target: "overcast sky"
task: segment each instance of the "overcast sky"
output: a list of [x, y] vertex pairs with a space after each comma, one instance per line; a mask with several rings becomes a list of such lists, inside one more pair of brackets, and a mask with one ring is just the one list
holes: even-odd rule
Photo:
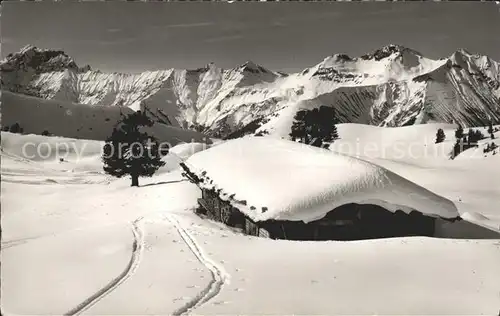
[[271, 69], [289, 72], [302, 70], [319, 62], [325, 57], [337, 53], [346, 53], [352, 56], [359, 56], [390, 43], [400, 44], [414, 49], [431, 58], [447, 57], [459, 47], [489, 56], [500, 61], [500, 6], [492, 2], [384, 2], [341, 3], [313, 2], [234, 3], [196, 2], [145, 3], [141, 2], [30, 2], [8, 1], [2, 4], [1, 29], [2, 57], [28, 44], [40, 47], [63, 49], [81, 65], [89, 64], [94, 68], [106, 71], [132, 72], [162, 68], [197, 68], [214, 61], [220, 67], [229, 68], [250, 60]]

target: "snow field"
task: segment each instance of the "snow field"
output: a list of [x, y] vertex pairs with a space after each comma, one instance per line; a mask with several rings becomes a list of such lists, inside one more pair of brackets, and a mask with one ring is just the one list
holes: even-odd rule
[[[184, 311], [195, 315], [264, 314], [307, 314], [492, 315], [498, 314], [500, 274], [500, 239], [482, 240], [422, 238], [417, 237], [348, 242], [307, 242], [277, 241], [243, 235], [221, 224], [197, 217], [191, 210], [200, 196], [200, 189], [183, 179], [174, 165], [171, 172], [160, 172], [152, 178], [141, 179], [141, 188], [130, 188], [130, 179], [111, 179], [99, 173], [102, 167], [96, 154], [79, 161], [69, 158], [67, 163], [24, 159], [15, 154], [17, 145], [4, 146], [9, 137], [28, 137], [2, 133], [2, 184], [1, 189], [2, 219], [2, 314], [79, 314], [95, 315], [179, 314]], [[390, 157], [359, 157], [376, 163], [454, 202], [463, 217], [490, 224], [498, 217], [498, 180], [497, 155], [478, 160], [468, 159], [450, 161], [444, 158], [415, 159]], [[361, 137], [373, 136], [374, 141], [389, 145], [393, 138], [419, 138], [423, 132], [413, 133], [410, 128], [386, 129], [397, 135], [376, 136], [376, 128]], [[348, 126], [340, 125], [339, 132], [343, 141], [355, 140], [356, 133], [348, 134]], [[437, 128], [430, 126], [428, 134], [435, 134]], [[178, 155], [189, 159], [183, 148]], [[139, 219], [136, 231], [132, 223]], [[9, 144], [22, 144], [20, 140]]]

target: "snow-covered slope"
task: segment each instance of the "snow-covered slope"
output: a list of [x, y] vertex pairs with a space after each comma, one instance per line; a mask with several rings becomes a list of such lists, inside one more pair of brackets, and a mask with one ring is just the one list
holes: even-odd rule
[[[428, 124], [391, 128], [385, 128], [351, 123], [338, 125], [338, 130], [341, 137], [330, 146], [330, 150], [362, 159], [383, 167], [403, 177], [452, 201], [458, 209], [462, 217], [486, 219], [490, 222], [486, 225], [500, 231], [500, 213], [497, 205], [500, 205], [500, 169], [496, 167], [500, 162], [500, 155], [484, 154], [483, 149], [486, 142], [499, 144], [500, 132], [496, 132], [494, 140], [488, 139], [482, 140], [479, 147], [466, 150], [453, 160], [449, 160], [455, 141], [454, 133], [457, 126], [450, 124]], [[436, 132], [439, 128], [443, 129], [446, 136], [445, 142], [435, 144]], [[486, 136], [485, 128], [473, 128], [481, 130]]]
[[[2, 126], [11, 126], [17, 122], [23, 129], [23, 133], [40, 135], [45, 131], [51, 135], [74, 138], [96, 140], [104, 140], [111, 135], [113, 128], [122, 116], [134, 112], [126, 107], [107, 107], [73, 103], [65, 101], [50, 99], [50, 100], [4, 91], [2, 95]], [[198, 132], [156, 122], [153, 126], [144, 128], [157, 138], [161, 142], [165, 142], [173, 146], [182, 142], [202, 142], [211, 143], [210, 139]]]
[[[78, 171], [85, 171], [91, 174], [103, 174], [103, 164], [101, 159], [104, 142], [85, 139], [80, 139], [50, 136], [44, 136], [31, 134], [27, 135], [23, 135], [6, 132], [1, 132], [1, 141], [0, 150], [2, 157], [2, 180], [10, 180], [10, 171], [14, 169], [25, 169], [26, 166], [31, 167], [36, 166], [36, 163], [43, 163], [37, 168], [46, 168], [52, 170], [69, 169], [73, 172]], [[161, 159], [166, 163], [157, 172], [158, 174], [167, 173], [180, 168], [179, 164], [187, 159], [192, 155], [200, 151], [207, 149], [210, 145], [205, 143], [187, 142], [182, 142], [169, 149], [169, 153]]]
[[[103, 73], [88, 67], [78, 68], [73, 60], [60, 51], [43, 50], [30, 46], [4, 60], [1, 65], [3, 89], [36, 97], [94, 105], [111, 106], [123, 105], [134, 110], [147, 109], [157, 120], [171, 124], [205, 131], [215, 136], [225, 136], [256, 121], [265, 122], [278, 120], [285, 127], [289, 129], [290, 119], [299, 108], [312, 108], [323, 104], [337, 108], [340, 121], [386, 126], [399, 126], [417, 123], [437, 122], [458, 123], [465, 125], [485, 125], [489, 120], [500, 121], [500, 64], [487, 57], [459, 50], [449, 57], [436, 60], [426, 58], [416, 51], [397, 45], [388, 45], [369, 54], [355, 58], [340, 54], [328, 57], [318, 64], [299, 73], [286, 75], [268, 70], [250, 61], [231, 69], [222, 69], [213, 64], [194, 70], [181, 70], [175, 69], [152, 71], [137, 74]], [[267, 132], [273, 133], [273, 126], [268, 126]]]

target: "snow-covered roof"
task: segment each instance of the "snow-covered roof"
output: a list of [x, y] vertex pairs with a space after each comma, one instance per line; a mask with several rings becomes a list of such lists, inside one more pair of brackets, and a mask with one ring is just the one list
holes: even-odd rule
[[309, 222], [322, 218], [330, 211], [339, 206], [350, 203], [379, 205], [390, 211], [402, 210], [408, 213], [415, 210], [431, 216], [447, 218], [457, 218], [459, 214], [453, 202], [440, 196], [381, 167], [365, 161], [326, 150], [285, 140], [262, 137], [246, 137], [229, 141], [195, 154], [188, 159], [185, 164], [189, 170], [202, 180], [199, 185], [203, 188], [220, 190], [220, 197], [229, 202], [255, 221], [275, 220], [291, 220]]

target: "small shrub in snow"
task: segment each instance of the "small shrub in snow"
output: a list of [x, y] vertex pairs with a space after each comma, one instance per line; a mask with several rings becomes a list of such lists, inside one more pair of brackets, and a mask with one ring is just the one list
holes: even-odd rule
[[[500, 146], [496, 145], [493, 141], [491, 144], [487, 144], [486, 148], [483, 149], [483, 153], [487, 153], [493, 151], [499, 147]], [[492, 153], [495, 154], [495, 152]]]
[[263, 136], [268, 134], [270, 133], [266, 130], [262, 130], [258, 132], [254, 135], [257, 136]]

